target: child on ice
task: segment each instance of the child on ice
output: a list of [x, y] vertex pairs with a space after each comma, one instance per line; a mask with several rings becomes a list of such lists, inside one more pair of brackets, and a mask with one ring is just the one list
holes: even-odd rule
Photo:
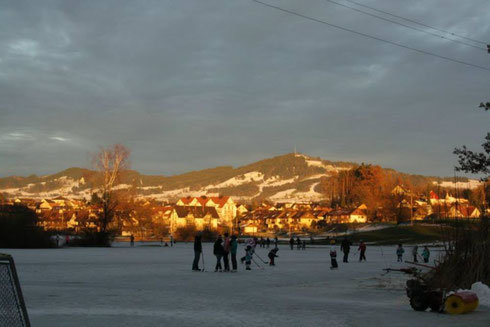
[[335, 249], [331, 249], [330, 251], [331, 263], [331, 269], [336, 269], [338, 268], [337, 259], [336, 261], [337, 255], [337, 253]]
[[246, 266], [246, 270], [251, 270], [251, 263], [253, 254], [253, 250], [252, 246], [248, 245], [246, 248], [245, 262]]
[[424, 246], [424, 248], [422, 254], [423, 259], [425, 263], [428, 263], [429, 262], [430, 252], [427, 246]]
[[268, 254], [268, 256], [270, 260], [269, 265], [271, 266], [275, 266], [275, 258], [278, 257], [277, 252], [279, 249], [277, 248], [275, 248], [271, 250]]
[[403, 262], [403, 259], [402, 258], [405, 251], [403, 247], [402, 248], [402, 244], [398, 244], [398, 247], [396, 251], [397, 257], [397, 261], [399, 262]]

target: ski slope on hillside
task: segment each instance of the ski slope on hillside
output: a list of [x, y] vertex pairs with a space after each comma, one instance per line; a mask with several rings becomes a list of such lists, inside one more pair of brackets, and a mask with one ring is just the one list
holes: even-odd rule
[[[410, 308], [404, 289], [406, 275], [394, 272], [383, 276], [382, 268], [406, 266], [396, 263], [394, 247], [367, 247], [367, 262], [360, 263], [354, 258], [355, 248], [349, 264], [339, 263], [339, 270], [329, 270], [328, 247], [324, 246], [290, 251], [286, 245], [281, 245], [275, 267], [269, 267], [257, 260], [264, 270], [252, 265], [252, 271], [245, 271], [241, 264], [237, 273], [212, 273], [214, 261], [211, 244], [204, 244], [206, 272], [191, 272], [191, 264], [193, 255], [192, 244], [179, 243], [173, 248], [137, 243], [135, 249], [119, 243], [113, 248], [79, 248], [28, 250], [0, 249], [14, 256], [31, 320], [33, 326], [200, 326], [375, 326], [490, 326], [490, 308], [482, 305], [474, 313], [458, 316], [414, 311]], [[258, 248], [257, 253], [266, 260], [267, 250]], [[433, 258], [437, 257], [437, 249], [432, 249]], [[243, 252], [243, 246], [239, 245], [239, 257]]]

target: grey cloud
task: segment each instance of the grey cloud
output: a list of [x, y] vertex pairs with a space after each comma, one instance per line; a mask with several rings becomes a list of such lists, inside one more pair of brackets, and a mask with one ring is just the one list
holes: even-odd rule
[[[0, 4], [0, 112], [0, 175], [54, 172], [72, 166], [87, 165], [87, 154], [102, 145], [120, 142], [132, 148], [132, 167], [145, 173], [168, 174], [226, 164], [237, 165], [291, 151], [296, 146], [302, 152], [330, 159], [372, 162], [409, 172], [451, 175], [454, 162], [452, 147], [464, 144], [478, 148], [488, 124], [488, 116], [474, 108], [488, 97], [488, 72], [434, 58], [337, 30], [243, 0], [177, 1], [105, 1], [11, 1]], [[320, 1], [269, 0], [274, 4], [343, 26], [450, 57], [489, 67], [488, 54], [387, 23]], [[485, 39], [490, 33], [490, 24], [486, 16], [490, 6], [486, 0], [464, 2], [453, 0], [391, 2], [371, 0], [364, 3], [479, 39]], [[13, 132], [34, 135], [32, 140], [7, 140]]]

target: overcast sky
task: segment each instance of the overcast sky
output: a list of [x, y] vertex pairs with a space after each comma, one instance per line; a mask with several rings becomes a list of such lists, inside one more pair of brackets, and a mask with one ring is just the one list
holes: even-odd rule
[[[130, 148], [132, 168], [147, 174], [173, 174], [221, 165], [241, 165], [295, 150], [324, 159], [374, 163], [412, 173], [452, 176], [455, 163], [453, 148], [463, 144], [478, 150], [490, 123], [490, 115], [476, 108], [480, 101], [490, 100], [490, 72], [411, 51], [330, 27], [266, 7], [250, 0], [61, 1], [42, 1], [0, 0], [0, 176], [54, 173], [72, 166], [90, 167], [90, 155], [101, 146], [122, 143]], [[280, 7], [374, 36], [463, 61], [490, 68], [490, 55], [483, 50], [455, 43], [367, 16], [322, 0], [262, 0]], [[479, 40], [490, 42], [490, 0], [355, 0], [364, 4]], [[464, 39], [457, 39], [481, 47], [486, 46]], [[343, 0], [335, 0], [353, 6]]]

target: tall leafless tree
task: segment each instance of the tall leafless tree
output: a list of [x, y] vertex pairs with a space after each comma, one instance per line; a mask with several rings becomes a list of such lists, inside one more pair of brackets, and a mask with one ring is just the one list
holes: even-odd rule
[[107, 235], [109, 225], [113, 221], [118, 202], [114, 194], [114, 186], [120, 179], [123, 173], [129, 169], [129, 158], [130, 152], [128, 148], [120, 144], [116, 144], [105, 148], [101, 148], [94, 156], [93, 164], [99, 175], [99, 182], [98, 184], [102, 207], [102, 211], [99, 217], [99, 232], [103, 235]]

